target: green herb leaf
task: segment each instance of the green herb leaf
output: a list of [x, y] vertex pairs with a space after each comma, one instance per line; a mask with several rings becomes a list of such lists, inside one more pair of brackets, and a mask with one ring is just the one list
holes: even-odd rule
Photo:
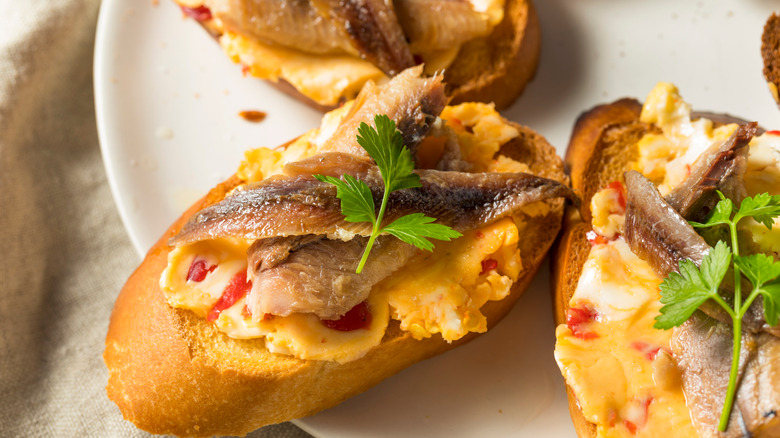
[[361, 123], [358, 129], [357, 143], [365, 149], [374, 160], [379, 168], [380, 172], [389, 192], [407, 188], [420, 187], [419, 175], [413, 173], [414, 163], [410, 151], [403, 144], [403, 139], [400, 132], [396, 130], [395, 122], [385, 115], [376, 115], [374, 119], [376, 130], [365, 123]]
[[779, 316], [777, 311], [780, 307], [780, 278], [780, 262], [775, 262], [773, 258], [763, 254], [754, 254], [752, 255], [735, 257], [734, 262], [741, 272], [753, 284], [755, 293], [761, 294], [764, 298], [764, 315], [766, 320], [769, 325], [777, 325]]
[[721, 224], [728, 224], [730, 220], [734, 205], [732, 201], [724, 196], [719, 190], [717, 193], [721, 197], [721, 201], [718, 202], [713, 210], [712, 214], [710, 215], [705, 223], [699, 223], [692, 221], [688, 221], [692, 226], [696, 228], [710, 227]]
[[774, 326], [778, 324], [780, 317], [780, 279], [776, 279], [762, 286], [759, 292], [761, 293], [764, 299], [764, 315], [766, 320], [769, 325]]
[[[702, 304], [710, 298], [716, 301], [732, 318], [734, 338], [733, 354], [728, 386], [718, 427], [720, 431], [726, 431], [736, 393], [739, 364], [739, 354], [742, 334], [741, 329], [742, 318], [757, 297], [763, 296], [765, 320], [771, 325], [777, 325], [780, 318], [780, 263], [775, 263], [773, 259], [763, 254], [752, 255], [743, 257], [739, 256], [737, 225], [741, 219], [751, 217], [771, 230], [774, 224], [774, 219], [780, 216], [780, 195], [771, 196], [767, 193], [745, 198], [733, 218], [734, 204], [719, 191], [720, 200], [705, 223], [689, 222], [695, 228], [707, 228], [722, 224], [727, 226], [731, 242], [731, 248], [721, 239], [704, 259], [699, 270], [691, 260], [679, 262], [680, 273], [670, 273], [661, 284], [661, 301], [664, 305], [660, 310], [661, 314], [656, 319], [655, 328], [668, 329], [681, 324]], [[734, 290], [733, 305], [721, 298], [716, 291], [732, 263], [733, 256]], [[743, 303], [741, 289], [742, 274], [755, 286]]]
[[731, 259], [731, 252], [727, 245], [721, 241], [704, 257], [700, 269], [690, 260], [682, 260], [679, 264], [680, 273], [674, 272], [670, 273], [660, 286], [661, 292], [661, 303], [665, 305], [660, 310], [661, 314], [655, 318], [654, 328], [663, 329], [670, 329], [683, 323], [707, 300], [713, 298], [718, 298], [717, 291], [730, 265]]
[[780, 263], [774, 262], [773, 258], [764, 254], [754, 254], [746, 256], [738, 256], [734, 258], [734, 263], [747, 278], [753, 284], [754, 288], [760, 288], [766, 283], [780, 276]]
[[432, 251], [434, 247], [433, 243], [425, 238], [433, 238], [439, 240], [448, 241], [454, 238], [460, 237], [462, 234], [447, 226], [433, 223], [437, 219], [426, 216], [421, 213], [414, 213], [399, 218], [390, 224], [384, 227], [381, 232], [390, 234], [405, 242], [413, 245], [421, 249]]
[[349, 175], [344, 174], [344, 180], [330, 176], [314, 175], [315, 178], [321, 181], [335, 185], [337, 188], [337, 198], [341, 200], [341, 210], [347, 222], [373, 222], [376, 220], [375, 213], [375, 204], [370, 189], [367, 184]]
[[396, 129], [395, 122], [385, 115], [376, 115], [374, 119], [376, 129], [362, 122], [358, 129], [357, 141], [375, 161], [383, 178], [385, 188], [379, 212], [375, 212], [375, 205], [370, 188], [363, 182], [345, 174], [343, 180], [329, 176], [315, 175], [318, 180], [337, 186], [337, 196], [341, 201], [341, 210], [348, 222], [370, 222], [374, 227], [356, 271], [358, 275], [363, 269], [376, 237], [383, 233], [387, 233], [419, 248], [431, 251], [434, 246], [427, 238], [449, 240], [462, 235], [448, 226], [432, 223], [437, 219], [428, 217], [420, 213], [415, 213], [399, 218], [385, 227], [381, 228], [390, 193], [397, 190], [421, 187], [419, 175], [413, 173], [414, 163], [411, 153], [403, 143], [402, 134]]
[[733, 222], [738, 222], [741, 218], [748, 217], [752, 217], [758, 222], [764, 224], [767, 228], [771, 230], [775, 218], [780, 217], [780, 195], [771, 196], [767, 193], [763, 193], [752, 197], [747, 197], [743, 200]]

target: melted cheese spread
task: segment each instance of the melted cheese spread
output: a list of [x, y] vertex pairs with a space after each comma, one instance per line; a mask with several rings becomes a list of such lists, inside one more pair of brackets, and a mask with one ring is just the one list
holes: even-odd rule
[[[555, 358], [586, 419], [596, 425], [598, 437], [657, 436], [680, 437], [698, 436], [692, 424], [675, 361], [669, 352], [672, 332], [652, 328], [661, 307], [659, 285], [661, 281], [647, 263], [632, 253], [622, 237], [624, 217], [615, 188], [608, 187], [597, 193], [591, 203], [594, 232], [606, 239], [591, 248], [576, 289], [571, 299], [567, 323], [557, 327]], [[662, 194], [666, 194], [687, 177], [694, 162], [713, 142], [725, 140], [737, 127], [733, 124], [714, 128], [711, 121], [704, 119], [690, 121], [691, 107], [684, 102], [673, 84], [659, 83], [647, 97], [641, 116], [643, 122], [655, 124], [662, 132], [645, 135], [638, 144], [639, 157], [633, 167], [655, 182]], [[750, 142], [746, 187], [749, 195], [765, 192], [776, 194], [780, 189], [780, 136], [767, 132]], [[746, 222], [742, 227], [751, 230], [755, 244], [764, 252], [777, 254], [780, 249], [780, 221], [770, 230], [760, 224]]]
[[[344, 362], [356, 359], [381, 342], [390, 318], [399, 319], [402, 328], [418, 339], [440, 334], [445, 341], [455, 341], [470, 332], [485, 332], [488, 322], [479, 309], [488, 301], [504, 299], [523, 270], [518, 242], [523, 223], [519, 217], [503, 219], [471, 231], [449, 242], [436, 242], [434, 252], [424, 252], [398, 271], [374, 286], [368, 300], [371, 317], [371, 327], [344, 332], [327, 328], [315, 315], [305, 314], [253, 319], [246, 308], [244, 298], [222, 311], [213, 322], [218, 330], [233, 338], [259, 338], [271, 352], [292, 355], [300, 358]], [[169, 254], [167, 267], [159, 280], [170, 306], [189, 310], [205, 318], [220, 299], [230, 279], [247, 269], [247, 250], [252, 242], [240, 239], [214, 239], [176, 247]], [[477, 160], [475, 166], [481, 169], [512, 171], [528, 170], [526, 165], [506, 157], [492, 158], [503, 143], [520, 134], [500, 118], [492, 105], [471, 103], [445, 108], [446, 120], [441, 130], [449, 130], [462, 144], [463, 152], [473, 153]], [[281, 150], [261, 148], [248, 151], [236, 174], [245, 182], [250, 183], [281, 173], [285, 164], [317, 154], [323, 139], [333, 132], [350, 108], [349, 104], [326, 114], [320, 127], [300, 137]], [[200, 281], [188, 281], [190, 267], [197, 260], [204, 260], [206, 266], [216, 266]], [[523, 210], [525, 217], [546, 213], [546, 204], [536, 202]]]

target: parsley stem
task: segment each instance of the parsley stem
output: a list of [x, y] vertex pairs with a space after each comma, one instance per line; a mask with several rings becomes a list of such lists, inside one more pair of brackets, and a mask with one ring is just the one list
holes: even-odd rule
[[[720, 419], [719, 426], [719, 431], [725, 431], [728, 426], [730, 416], [736, 392], [736, 387], [739, 368], [739, 361], [741, 349], [741, 317], [732, 317], [733, 321], [733, 351], [729, 382], [723, 409]], [[740, 279], [739, 269], [734, 265], [735, 277], [735, 309], [739, 309], [741, 304]]]
[[380, 207], [380, 210], [373, 225], [372, 232], [356, 271], [357, 274], [360, 274], [366, 262], [375, 240], [381, 232], [381, 226], [388, 201], [390, 191], [387, 182], [385, 182], [385, 188], [382, 203]]
[[742, 307], [739, 312], [739, 318], [741, 319], [749, 309], [755, 299], [760, 295], [758, 291], [758, 289], [754, 289], [750, 296], [748, 298], [742, 306]]
[[739, 360], [741, 348], [741, 319], [735, 319], [733, 327], [733, 343], [734, 345], [733, 349], [732, 364], [730, 372], [729, 383], [722, 413], [719, 424], [719, 430], [724, 432], [727, 428], [736, 392], [736, 385], [739, 367]]
[[[742, 298], [741, 293], [741, 274], [738, 267], [735, 263], [733, 266], [735, 279], [734, 290], [734, 301], [733, 312], [731, 312], [733, 324], [733, 350], [729, 381], [726, 395], [718, 429], [723, 432], [727, 429], [730, 416], [736, 394], [736, 389], [739, 366], [739, 360], [741, 349], [741, 339], [742, 335], [741, 324], [741, 320], [743, 315], [741, 302]], [[732, 245], [731, 247], [734, 258], [739, 256], [739, 251], [736, 226], [738, 218], [729, 222]]]
[[738, 315], [737, 314], [725, 300], [717, 294], [716, 294], [711, 298], [715, 301], [725, 310], [732, 319], [737, 319]]

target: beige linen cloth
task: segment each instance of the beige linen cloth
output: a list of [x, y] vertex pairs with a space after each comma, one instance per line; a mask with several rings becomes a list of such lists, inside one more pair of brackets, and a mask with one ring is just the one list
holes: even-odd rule
[[[140, 261], [131, 244], [115, 208], [101, 160], [95, 122], [92, 85], [92, 59], [99, 0], [0, 0], [0, 259], [0, 437], [77, 437], [148, 436], [126, 421], [105, 393], [107, 373], [102, 357], [109, 316], [116, 296], [124, 281]], [[310, 436], [289, 423], [254, 431], [251, 437], [301, 437]]]

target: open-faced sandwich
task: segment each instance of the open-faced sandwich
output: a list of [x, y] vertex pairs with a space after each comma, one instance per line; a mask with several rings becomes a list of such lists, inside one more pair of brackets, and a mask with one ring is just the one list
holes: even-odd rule
[[368, 80], [381, 84], [408, 67], [424, 63], [427, 75], [442, 71], [453, 103], [477, 101], [492, 102], [500, 109], [509, 105], [518, 97], [533, 76], [539, 59], [540, 31], [536, 15], [530, 0], [340, 0], [176, 0], [186, 14], [196, 19], [213, 35], [230, 58], [243, 65], [249, 74], [269, 81], [284, 91], [320, 109], [331, 109], [347, 100], [353, 99]]
[[777, 309], [780, 302], [780, 220], [780, 132], [764, 132], [754, 124], [731, 117], [692, 112], [673, 85], [661, 83], [649, 94], [643, 106], [628, 98], [587, 111], [576, 123], [565, 160], [571, 171], [572, 187], [582, 199], [582, 212], [567, 211], [564, 230], [554, 257], [555, 315], [558, 323], [555, 356], [567, 384], [572, 417], [579, 436], [716, 437], [780, 437], [780, 345]]
[[123, 288], [112, 314], [104, 356], [109, 372], [108, 394], [129, 421], [150, 432], [183, 435], [243, 434], [268, 424], [310, 415], [360, 393], [411, 364], [463, 344], [501, 319], [528, 285], [560, 229], [565, 197], [573, 197], [554, 148], [535, 132], [502, 119], [490, 104], [468, 103], [448, 107], [441, 76], [423, 78], [421, 66], [401, 72], [385, 85], [367, 84], [356, 99], [325, 115], [320, 127], [279, 148], [248, 151], [236, 174], [187, 211], [159, 240]]

